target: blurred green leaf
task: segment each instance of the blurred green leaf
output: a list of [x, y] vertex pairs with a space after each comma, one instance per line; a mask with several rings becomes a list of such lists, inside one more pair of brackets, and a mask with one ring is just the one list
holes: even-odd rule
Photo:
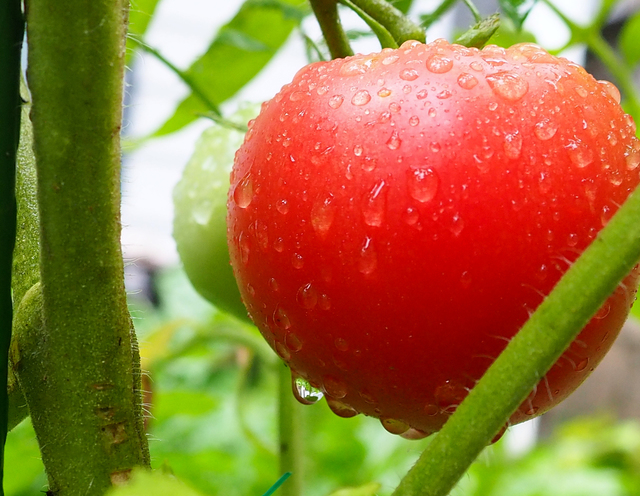
[[5, 448], [4, 489], [6, 496], [31, 496], [39, 494], [42, 489], [46, 484], [46, 477], [34, 431], [30, 420], [26, 420], [12, 430], [8, 435]]
[[[160, 0], [131, 0], [129, 11], [129, 19], [128, 30], [129, 34], [134, 35], [139, 38], [142, 38], [146, 31], [151, 21], [156, 8]], [[128, 38], [127, 40], [126, 64], [128, 64], [134, 52], [135, 46]]]
[[523, 23], [529, 13], [537, 1], [538, 0], [499, 0], [500, 6], [503, 12], [514, 24], [518, 30], [521, 29]]
[[640, 60], [640, 45], [639, 41], [640, 35], [640, 12], [637, 12], [636, 14], [627, 19], [623, 26], [618, 39], [618, 45], [626, 63], [631, 66], [635, 66]]
[[109, 490], [105, 496], [202, 496], [202, 494], [192, 489], [177, 479], [173, 476], [156, 471], [152, 472], [142, 469], [138, 469], [133, 472], [131, 482], [125, 486], [115, 487]]
[[[298, 24], [306, 12], [306, 4], [301, 4], [300, 0], [246, 0], [233, 19], [221, 28], [205, 53], [194, 62], [185, 72], [192, 81], [205, 93], [207, 98], [216, 105], [230, 98], [256, 75], [271, 59], [289, 36], [294, 27]], [[199, 115], [210, 110], [196, 95], [192, 93], [179, 103], [174, 113], [156, 132], [156, 136], [168, 134], [176, 131], [195, 120]]]
[[393, 5], [396, 8], [405, 14], [408, 12], [411, 7], [413, 3], [413, 0], [389, 0]]

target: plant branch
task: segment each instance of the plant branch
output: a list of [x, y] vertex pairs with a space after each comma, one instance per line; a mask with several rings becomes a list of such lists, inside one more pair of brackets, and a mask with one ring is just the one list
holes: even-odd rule
[[404, 41], [415, 40], [425, 43], [426, 39], [424, 30], [412, 21], [390, 3], [386, 0], [349, 0], [356, 6], [381, 25], [389, 32], [399, 47]]
[[421, 456], [418, 462], [401, 482], [393, 496], [443, 496], [447, 494], [482, 450], [498, 432], [515, 410], [611, 294], [640, 258], [640, 190], [634, 192], [593, 242], [567, 272], [474, 388]]
[[126, 482], [133, 466], [149, 464], [141, 404], [139, 359], [131, 320], [127, 310], [120, 239], [120, 139], [127, 12], [126, 0], [72, 0], [59, 5], [43, 0], [30, 0], [27, 23], [29, 46], [28, 80], [33, 100], [32, 117], [38, 173], [38, 197], [41, 219], [41, 249], [42, 312], [46, 338], [31, 357], [31, 368], [21, 363], [17, 375], [27, 400], [49, 480], [50, 491], [59, 496], [74, 495], [102, 495], [110, 485]]
[[319, 24], [328, 47], [332, 58], [342, 58], [353, 55], [347, 36], [342, 27], [338, 13], [337, 4], [337, 0], [309, 0], [311, 6], [315, 16]]
[[0, 88], [0, 234], [0, 300], [0, 495], [4, 494], [2, 487], [4, 456], [4, 446], [7, 432], [8, 416], [8, 354], [11, 338], [13, 310], [11, 287], [13, 257], [16, 229], [16, 217], [17, 213], [15, 191], [16, 157], [19, 142], [21, 103], [20, 96], [20, 60], [24, 26], [20, 0], [6, 0], [0, 7], [0, 74], [2, 74], [2, 84]]
[[280, 496], [302, 496], [303, 476], [303, 448], [302, 444], [303, 438], [301, 412], [302, 406], [295, 399], [292, 393], [292, 380], [290, 370], [284, 363], [278, 363], [279, 395], [278, 403], [279, 407], [278, 417], [279, 421], [279, 470], [281, 475], [290, 472], [291, 476], [282, 487], [280, 491]]

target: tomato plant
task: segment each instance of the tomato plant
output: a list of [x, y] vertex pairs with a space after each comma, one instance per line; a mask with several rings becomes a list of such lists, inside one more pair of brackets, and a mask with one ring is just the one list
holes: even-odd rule
[[[231, 259], [242, 297], [256, 326], [294, 373], [323, 391], [332, 410], [342, 417], [362, 414], [378, 417], [390, 432], [419, 438], [438, 430], [564, 273], [638, 184], [640, 149], [633, 121], [619, 106], [620, 96], [613, 84], [595, 80], [579, 66], [530, 44], [472, 49], [438, 40], [429, 44], [406, 42], [398, 49], [308, 65], [267, 104], [253, 123], [236, 157], [229, 196], [228, 237]], [[638, 271], [632, 271], [509, 420], [514, 424], [539, 415], [567, 396], [586, 378], [610, 347], [626, 317], [637, 287]]]

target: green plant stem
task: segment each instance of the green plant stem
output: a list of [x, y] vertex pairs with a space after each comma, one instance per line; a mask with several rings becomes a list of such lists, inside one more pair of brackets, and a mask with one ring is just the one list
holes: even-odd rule
[[22, 15], [20, 0], [5, 0], [0, 7], [0, 73], [2, 77], [0, 84], [0, 304], [0, 495], [4, 494], [2, 487], [4, 456], [4, 446], [7, 432], [8, 414], [8, 354], [11, 338], [13, 309], [11, 288], [13, 255], [15, 241], [17, 212], [15, 194], [16, 157], [19, 139], [21, 106], [20, 93], [20, 65], [21, 47], [24, 31], [24, 21]]
[[386, 0], [349, 0], [372, 18], [384, 27], [391, 35], [399, 47], [404, 41], [415, 40], [425, 43], [426, 39], [424, 30], [412, 21]]
[[449, 10], [457, 3], [457, 0], [445, 0], [430, 14], [421, 16], [422, 21], [421, 24], [424, 29], [429, 28], [432, 24], [438, 20]]
[[635, 191], [594, 241], [568, 271], [465, 399], [402, 481], [393, 496], [445, 496], [450, 491], [476, 457], [505, 424], [507, 420], [615, 289], [640, 258], [640, 191]]
[[279, 471], [281, 475], [287, 472], [291, 472], [291, 477], [282, 485], [279, 495], [284, 496], [302, 496], [303, 476], [303, 440], [301, 410], [302, 406], [294, 398], [292, 392], [292, 382], [290, 370], [284, 363], [280, 363], [278, 367], [279, 381], [279, 410], [278, 414], [279, 424]]
[[337, 0], [309, 0], [311, 6], [315, 16], [319, 24], [331, 55], [332, 59], [342, 58], [353, 55], [347, 36], [342, 27], [338, 13], [337, 4]]
[[382, 48], [398, 48], [398, 45], [387, 29], [361, 9], [350, 0], [340, 0], [340, 3], [346, 6], [355, 12], [371, 29], [378, 39]]
[[26, 396], [52, 493], [58, 496], [77, 495], [102, 495], [109, 486], [126, 482], [133, 466], [149, 464], [141, 404], [139, 359], [131, 321], [127, 308], [120, 243], [120, 139], [127, 12], [126, 0], [73, 0], [54, 4], [45, 0], [30, 0], [27, 15], [29, 46], [28, 81], [33, 100], [32, 117], [38, 173], [38, 197], [41, 219], [43, 321], [46, 327], [46, 337], [38, 351], [38, 375], [18, 369], [20, 383]]

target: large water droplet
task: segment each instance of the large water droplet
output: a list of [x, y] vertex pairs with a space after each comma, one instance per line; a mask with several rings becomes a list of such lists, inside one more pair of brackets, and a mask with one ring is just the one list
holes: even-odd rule
[[362, 209], [364, 220], [367, 225], [375, 227], [381, 226], [384, 220], [386, 205], [386, 198], [387, 192], [386, 185], [384, 180], [379, 180], [374, 186], [368, 194]]
[[580, 139], [570, 140], [570, 144], [566, 146], [569, 156], [572, 162], [579, 168], [583, 168], [589, 165], [593, 162], [594, 158], [592, 149], [584, 144]]
[[335, 109], [339, 108], [342, 104], [345, 98], [341, 95], [335, 95], [330, 98], [328, 103], [331, 108]]
[[406, 81], [413, 81], [419, 77], [419, 72], [415, 69], [403, 69], [400, 73], [400, 78]]
[[392, 93], [392, 91], [386, 88], [381, 88], [377, 93], [378, 96], [384, 98], [390, 96]]
[[400, 146], [402, 142], [398, 135], [398, 133], [395, 129], [386, 143], [389, 149], [393, 150], [397, 150]]
[[377, 267], [377, 254], [374, 247], [371, 237], [366, 237], [361, 248], [360, 253], [360, 257], [358, 260], [358, 270], [363, 274], [367, 275], [373, 273]]
[[519, 133], [515, 132], [516, 133], [506, 134], [505, 139], [503, 146], [505, 153], [508, 158], [515, 159], [519, 158], [521, 153], [522, 145], [522, 137]]
[[288, 349], [293, 352], [298, 352], [303, 348], [303, 344], [299, 336], [292, 332], [285, 335], [285, 344]]
[[334, 219], [335, 215], [335, 207], [332, 203], [333, 197], [328, 197], [323, 200], [316, 202], [312, 208], [311, 213], [311, 221], [313, 229], [320, 237], [324, 238], [329, 230]]
[[367, 90], [360, 90], [354, 94], [351, 100], [351, 103], [356, 106], [361, 106], [365, 105], [370, 102], [371, 98], [371, 96]]
[[428, 168], [417, 168], [413, 169], [407, 170], [407, 185], [410, 196], [421, 203], [425, 203], [433, 199], [437, 192], [439, 185], [439, 178], [435, 170]]
[[291, 323], [289, 318], [286, 312], [282, 307], [278, 306], [275, 311], [273, 317], [275, 323], [280, 329], [287, 330], [291, 328]]
[[606, 92], [609, 95], [619, 104], [621, 100], [621, 96], [620, 92], [616, 86], [612, 83], [605, 80], [601, 80], [597, 82]]
[[326, 394], [330, 396], [335, 399], [339, 399], [344, 398], [347, 394], [347, 387], [345, 383], [340, 379], [336, 378], [332, 376], [325, 376], [323, 379], [323, 384]]
[[276, 210], [280, 213], [284, 215], [288, 213], [289, 211], [289, 205], [287, 200], [285, 199], [281, 199], [276, 202]]
[[344, 62], [340, 68], [339, 72], [340, 76], [349, 77], [360, 75], [366, 73], [374, 64], [375, 56], [369, 56], [365, 57], [359, 57], [347, 58]]
[[393, 434], [398, 435], [402, 434], [408, 430], [410, 426], [404, 422], [399, 420], [387, 418], [380, 419], [382, 425], [389, 433]]
[[638, 146], [638, 142], [636, 141], [633, 146], [627, 148], [625, 152], [625, 158], [626, 162], [627, 170], [635, 170], [640, 164], [640, 146]]
[[296, 269], [302, 269], [304, 266], [304, 260], [303, 256], [297, 253], [294, 253], [291, 260], [293, 268]]
[[253, 182], [252, 177], [249, 171], [240, 181], [235, 188], [233, 193], [233, 197], [235, 202], [240, 208], [244, 209], [248, 207], [251, 203], [253, 198]]
[[294, 396], [299, 402], [305, 405], [310, 405], [316, 403], [323, 398], [323, 394], [320, 390], [315, 388], [306, 380], [296, 375], [292, 371], [292, 388]]
[[357, 411], [351, 407], [345, 404], [330, 397], [325, 398], [329, 407], [335, 415], [344, 418], [350, 418], [359, 415]]
[[409, 124], [414, 127], [418, 125], [420, 122], [419, 117], [415, 115], [414, 115], [409, 118]]
[[471, 89], [475, 87], [478, 83], [477, 78], [471, 74], [467, 73], [461, 73], [457, 80], [459, 86], [464, 89]]
[[382, 64], [385, 65], [389, 65], [393, 64], [399, 60], [399, 56], [394, 54], [386, 57], [382, 60]]
[[500, 72], [485, 76], [487, 81], [495, 94], [509, 101], [514, 102], [519, 100], [525, 96], [529, 87], [528, 82], [519, 75], [515, 73], [507, 72]]
[[440, 54], [436, 54], [427, 59], [426, 66], [429, 71], [433, 73], [440, 74], [448, 72], [453, 66], [453, 60]]
[[534, 129], [535, 135], [540, 139], [544, 141], [552, 138], [556, 134], [558, 127], [548, 119], [544, 119], [537, 123]]
[[296, 299], [299, 305], [303, 308], [309, 310], [313, 309], [316, 305], [318, 301], [318, 296], [317, 292], [310, 282], [300, 288], [297, 293]]

